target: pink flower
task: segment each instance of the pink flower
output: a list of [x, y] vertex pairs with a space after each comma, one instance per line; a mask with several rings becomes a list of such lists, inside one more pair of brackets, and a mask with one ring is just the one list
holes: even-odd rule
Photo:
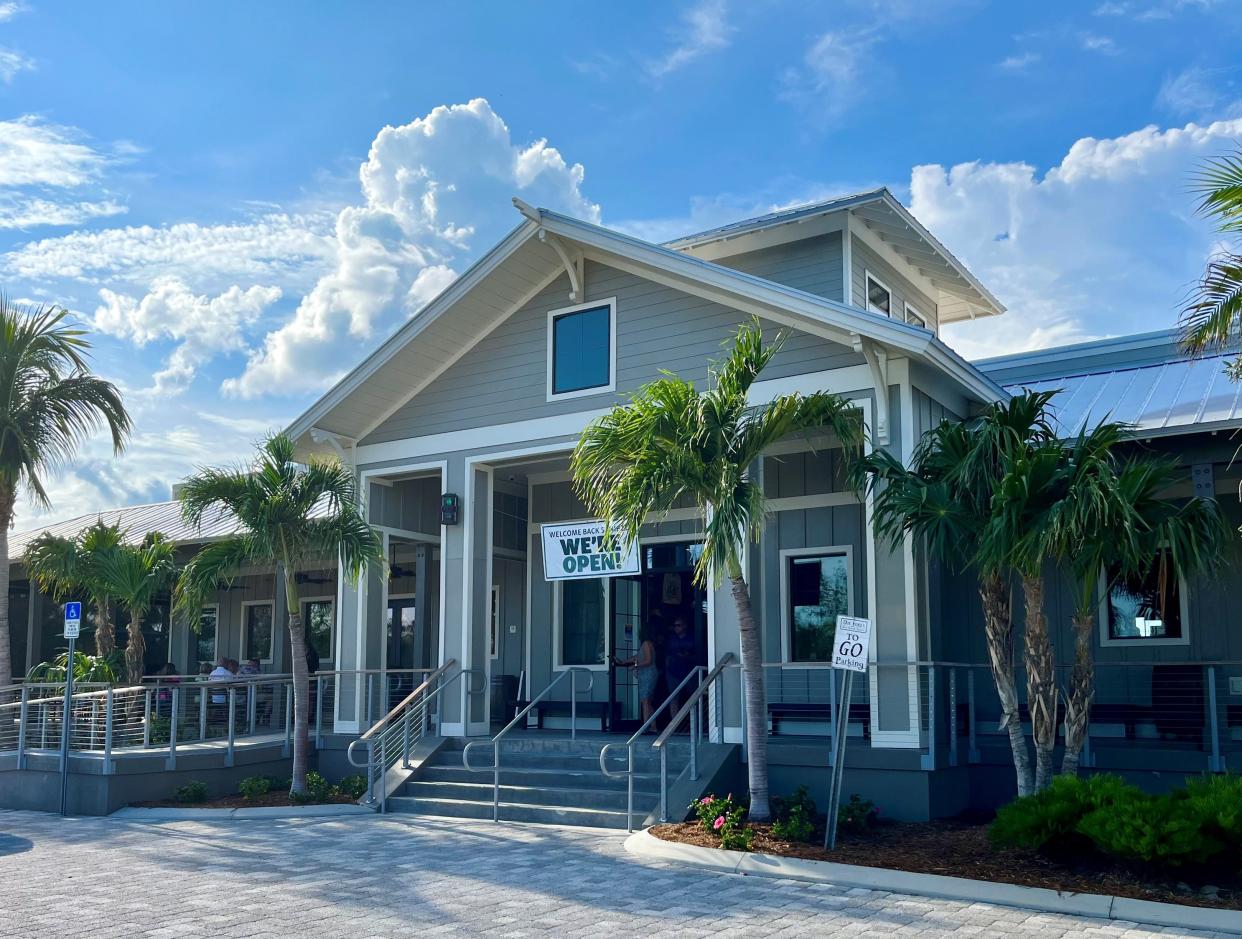
[[714, 830], [718, 830], [724, 826], [726, 822], [726, 818], [722, 815], [717, 817], [713, 825]]
[[705, 805], [710, 804], [714, 799], [710, 796], [705, 796], [700, 800], [700, 804]]

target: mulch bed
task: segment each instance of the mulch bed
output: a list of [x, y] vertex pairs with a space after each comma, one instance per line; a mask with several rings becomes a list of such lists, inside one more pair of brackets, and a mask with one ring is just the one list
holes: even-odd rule
[[[1029, 851], [993, 849], [988, 839], [987, 825], [973, 821], [948, 820], [925, 823], [887, 823], [861, 834], [840, 832], [835, 851], [823, 850], [823, 830], [820, 826], [812, 843], [786, 842], [773, 837], [769, 824], [750, 825], [754, 831], [753, 852], [921, 873], [926, 873], [1052, 889], [1066, 893], [1102, 894], [1212, 908], [1242, 910], [1242, 872], [1219, 868], [1154, 872], [1124, 865], [1086, 850], [1070, 858], [1051, 858]], [[650, 833], [665, 840], [708, 847], [719, 847], [719, 840], [695, 822], [653, 826]], [[1205, 886], [1218, 889], [1215, 897], [1203, 893]]]
[[135, 807], [211, 808], [226, 809], [256, 807], [278, 807], [332, 804], [354, 804], [357, 800], [347, 796], [331, 797], [323, 800], [296, 802], [292, 802], [287, 791], [282, 789], [248, 799], [238, 794], [223, 796], [197, 803], [185, 803], [174, 799], [139, 802], [131, 803]]

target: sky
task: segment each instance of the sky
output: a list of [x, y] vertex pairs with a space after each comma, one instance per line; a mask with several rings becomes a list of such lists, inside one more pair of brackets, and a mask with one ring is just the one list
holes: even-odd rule
[[285, 425], [518, 222], [512, 195], [657, 241], [794, 204], [886, 184], [1001, 299], [1006, 316], [945, 329], [944, 339], [969, 358], [1168, 327], [1220, 238], [1195, 214], [1191, 175], [1204, 159], [1242, 147], [1242, 0], [1090, 0], [1074, 3], [988, 3], [981, 0], [696, 0], [658, 3], [480, 2], [465, 4], [240, 2], [173, 4], [0, 1], [0, 289], [12, 300], [63, 305], [94, 332], [94, 369], [123, 388], [136, 424], [130, 448], [118, 459], [99, 438], [49, 480], [52, 508], [20, 504], [18, 530], [105, 508], [169, 498], [171, 484], [201, 466], [240, 461], [266, 432]]

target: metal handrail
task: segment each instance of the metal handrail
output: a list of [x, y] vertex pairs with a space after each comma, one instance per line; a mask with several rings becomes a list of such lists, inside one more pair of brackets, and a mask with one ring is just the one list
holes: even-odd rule
[[[430, 703], [465, 675], [487, 677], [479, 668], [460, 669], [450, 677], [444, 678], [457, 664], [456, 660], [450, 660], [442, 666], [429, 673], [420, 685], [346, 748], [346, 758], [352, 766], [365, 769], [368, 783], [368, 805], [376, 805], [375, 789], [379, 789], [378, 812], [386, 813], [387, 791], [386, 775], [390, 767], [400, 760], [404, 768], [409, 768], [412, 745], [427, 734]], [[392, 731], [400, 731], [401, 742], [390, 761], [389, 756], [390, 736]], [[355, 748], [364, 744], [368, 752], [366, 762], [362, 764], [355, 759]], [[485, 682], [481, 689], [466, 688], [467, 696], [486, 692]], [[438, 736], [441, 718], [437, 710], [436, 720]], [[417, 732], [413, 726], [416, 714], [418, 721]]]
[[[671, 736], [689, 716], [691, 724], [690, 733], [689, 766], [690, 779], [698, 780], [698, 747], [701, 741], [701, 727], [699, 703], [705, 694], [735, 660], [733, 653], [729, 652], [722, 656], [662, 732], [651, 745], [660, 753], [660, 810], [662, 822], [668, 822], [668, 750], [666, 744]], [[717, 692], [717, 724], [723, 738], [722, 694]]]
[[[696, 666], [678, 685], [625, 743], [616, 742], [607, 744], [600, 750], [599, 763], [602, 774], [610, 778], [627, 778], [627, 830], [633, 831], [634, 763], [634, 748], [636, 743], [646, 732], [663, 711], [676, 701], [678, 695], [690, 680], [706, 672], [705, 666]], [[627, 749], [627, 763], [625, 773], [615, 773], [609, 770], [607, 764], [608, 754], [611, 749], [623, 746]]]
[[530, 701], [502, 730], [489, 740], [472, 741], [463, 748], [462, 755], [463, 765], [470, 773], [483, 771], [472, 766], [469, 761], [469, 752], [472, 747], [483, 744], [490, 744], [492, 748], [493, 762], [491, 767], [494, 777], [493, 806], [493, 821], [499, 821], [500, 760], [499, 742], [520, 722], [524, 720], [531, 710], [538, 704], [568, 675], [570, 676], [571, 726], [571, 739], [576, 739], [576, 709], [577, 701], [576, 672], [586, 672], [589, 681], [585, 690], [589, 695], [594, 689], [594, 672], [589, 669], [575, 666], [566, 669], [556, 676], [541, 693]]

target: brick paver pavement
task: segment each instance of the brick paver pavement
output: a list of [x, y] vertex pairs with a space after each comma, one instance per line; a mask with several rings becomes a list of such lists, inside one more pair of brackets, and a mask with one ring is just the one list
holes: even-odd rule
[[[704, 872], [635, 858], [624, 852], [622, 833], [399, 816], [154, 824], [0, 811], [0, 937], [212, 937], [395, 937], [485, 933], [496, 936], [813, 936], [885, 937], [950, 935], [979, 937], [1146, 936], [1163, 933], [1130, 924], [829, 886]], [[1163, 935], [1204, 935], [1171, 930]]]

